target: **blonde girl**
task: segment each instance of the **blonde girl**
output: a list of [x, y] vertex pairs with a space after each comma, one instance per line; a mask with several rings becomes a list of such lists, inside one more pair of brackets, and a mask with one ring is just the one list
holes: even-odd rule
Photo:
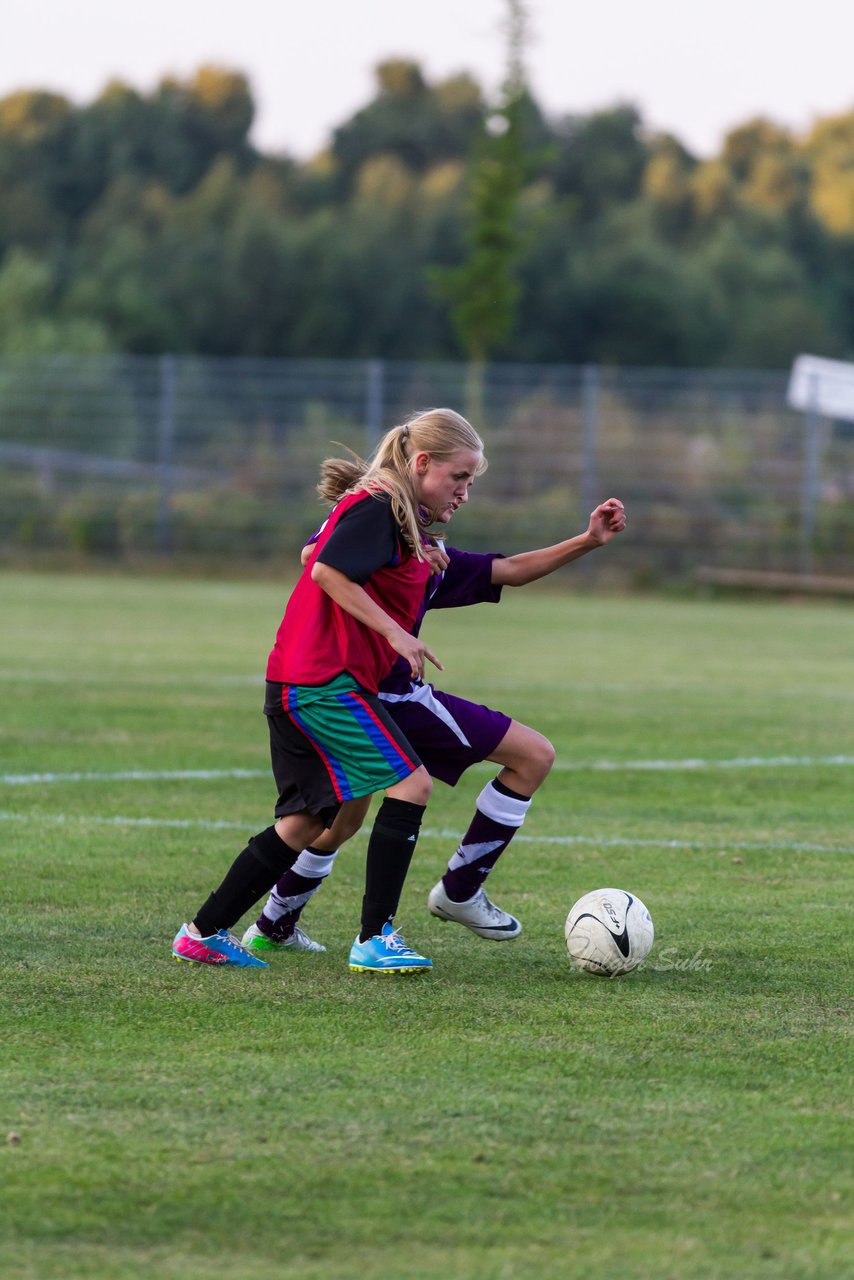
[[445, 408], [423, 412], [385, 434], [368, 466], [335, 458], [325, 463], [320, 483], [343, 493], [319, 535], [290, 599], [268, 662], [265, 704], [273, 771], [279, 791], [274, 824], [253, 837], [193, 919], [179, 930], [171, 946], [176, 959], [199, 963], [256, 966], [264, 964], [229, 931], [333, 822], [342, 804], [384, 789], [386, 793], [369, 838], [361, 926], [349, 956], [354, 971], [407, 973], [431, 969], [431, 961], [408, 946], [392, 924], [433, 783], [426, 769], [377, 696], [378, 685], [402, 656], [415, 680], [423, 678], [426, 660], [443, 669], [425, 643], [412, 633], [431, 571], [431, 544], [425, 530], [432, 521], [446, 522], [467, 499], [472, 483], [485, 467], [482, 439], [460, 414]]

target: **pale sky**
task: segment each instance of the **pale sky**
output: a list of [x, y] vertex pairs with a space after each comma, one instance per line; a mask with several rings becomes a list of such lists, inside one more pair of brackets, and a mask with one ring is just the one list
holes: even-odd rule
[[[258, 107], [252, 138], [262, 150], [306, 158], [324, 146], [332, 130], [373, 97], [373, 66], [390, 55], [418, 60], [430, 81], [466, 69], [492, 94], [500, 84], [505, 55], [505, 0], [253, 0], [64, 0], [0, 0], [0, 97], [20, 88], [44, 88], [63, 93], [77, 103], [89, 102], [114, 77], [147, 93], [165, 73], [185, 78], [206, 62], [246, 72]], [[619, 102], [635, 102], [649, 127], [672, 132], [700, 156], [716, 153], [727, 130], [760, 113], [801, 133], [818, 117], [854, 110], [854, 0], [811, 0], [807, 6], [772, 0], [527, 0], [530, 25], [527, 78], [542, 108], [551, 116], [587, 112]]]

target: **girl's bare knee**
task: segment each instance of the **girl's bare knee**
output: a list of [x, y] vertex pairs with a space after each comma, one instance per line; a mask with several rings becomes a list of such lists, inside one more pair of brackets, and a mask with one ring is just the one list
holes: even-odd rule
[[345, 802], [340, 809], [330, 832], [330, 837], [336, 848], [350, 839], [361, 829], [370, 806], [371, 797], [368, 796], [354, 800]]
[[278, 819], [275, 824], [275, 829], [280, 839], [292, 849], [300, 851], [312, 843], [322, 834], [325, 829], [323, 821], [305, 813], [299, 813]]
[[541, 772], [541, 779], [544, 780], [548, 775], [553, 767], [556, 756], [556, 750], [552, 743], [542, 735], [538, 735], [539, 741], [534, 756], [534, 762], [536, 766]]
[[537, 731], [513, 721], [504, 739], [490, 758], [501, 764], [514, 775], [514, 781], [523, 789], [530, 793], [542, 784], [552, 769], [555, 758], [555, 748], [547, 738]]
[[433, 783], [431, 778], [425, 767], [421, 766], [411, 774], [393, 787], [388, 789], [387, 794], [391, 798], [403, 800], [418, 805], [426, 806], [431, 796]]

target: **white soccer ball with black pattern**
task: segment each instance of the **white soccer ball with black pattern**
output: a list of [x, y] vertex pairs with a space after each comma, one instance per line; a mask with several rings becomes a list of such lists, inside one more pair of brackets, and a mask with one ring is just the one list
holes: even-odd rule
[[619, 889], [603, 888], [586, 894], [573, 905], [566, 919], [565, 935], [568, 952], [577, 966], [591, 973], [607, 977], [621, 976], [636, 969], [650, 954], [654, 938], [653, 921], [644, 903], [634, 894]]

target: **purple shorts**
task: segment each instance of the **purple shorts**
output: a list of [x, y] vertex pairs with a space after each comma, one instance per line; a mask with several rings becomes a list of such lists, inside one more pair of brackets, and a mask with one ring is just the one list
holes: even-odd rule
[[435, 689], [431, 684], [412, 685], [406, 692], [395, 693], [380, 691], [379, 697], [383, 705], [412, 747], [431, 776], [454, 787], [464, 772], [472, 765], [488, 758], [503, 739], [512, 721], [506, 714]]

